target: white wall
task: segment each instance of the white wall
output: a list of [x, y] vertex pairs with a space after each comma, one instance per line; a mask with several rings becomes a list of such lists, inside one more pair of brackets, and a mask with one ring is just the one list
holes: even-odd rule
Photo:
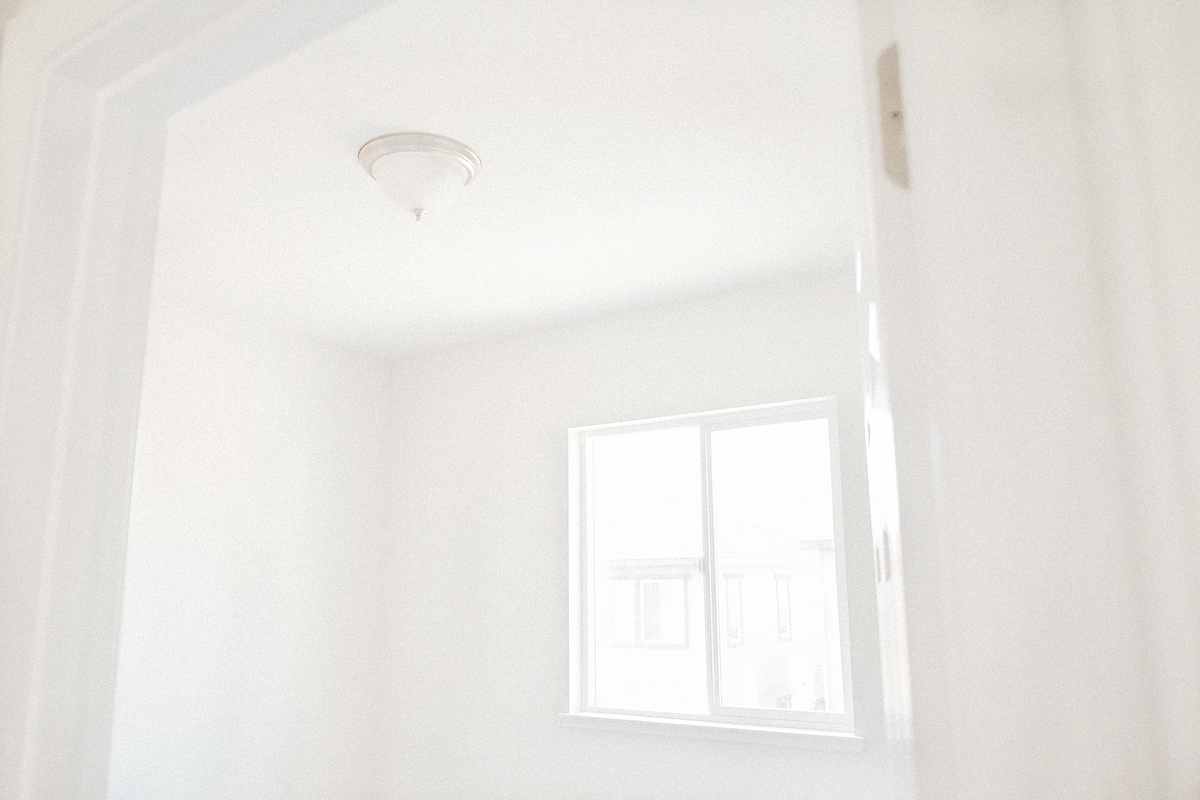
[[[861, 367], [855, 347], [855, 297], [849, 269], [838, 279], [823, 277], [718, 295], [681, 305], [612, 316], [495, 342], [470, 345], [408, 359], [394, 373], [395, 528], [390, 562], [387, 678], [388, 734], [385, 795], [392, 798], [879, 798], [886, 779], [881, 756], [881, 713], [872, 570], [862, 427]], [[567, 428], [575, 426], [732, 407], [830, 394], [839, 396], [848, 564], [851, 577], [852, 651], [857, 709], [870, 742], [863, 753], [844, 753], [565, 728], [557, 715], [567, 708], [568, 652]]]
[[118, 800], [149, 798], [375, 798], [378, 761], [378, 665], [382, 654], [381, 551], [387, 507], [386, 448], [388, 370], [385, 364], [241, 320], [156, 302], [152, 311], [135, 469], [120, 649], [109, 797]]
[[[913, 153], [914, 268], [883, 259], [884, 353], [890, 349], [903, 477], [936, 463], [948, 519], [917, 515], [906, 519], [907, 561], [913, 628], [914, 704], [925, 798], [1196, 797], [1196, 611], [1196, 478], [1200, 461], [1195, 344], [1197, 195], [1196, 4], [1028, 2], [901, 3], [900, 47]], [[20, 48], [6, 41], [0, 109], [0, 285], [6, 334], [0, 409], [3, 503], [0, 537], [0, 781], [5, 797], [89, 797], [94, 783], [62, 777], [79, 763], [103, 760], [109, 683], [106, 649], [110, 627], [96, 609], [112, 599], [123, 524], [123, 475], [108, 462], [125, 456], [112, 419], [87, 412], [114, 407], [136, 369], [139, 331], [98, 339], [91, 316], [138, 317], [120, 278], [142, 262], [94, 240], [112, 225], [85, 226], [88, 153], [112, 154], [91, 128], [38, 110], [71, 108], [96, 121], [89, 104], [40, 95], [51, 53], [136, 4], [123, 0], [31, 4], [62, 11]], [[1134, 97], [1133, 136], [1113, 153], [1081, 154], [1080, 142], [1098, 142], [1068, 71], [1091, 75], [1096, 64]], [[741, 749], [724, 756], [701, 744], [624, 745], [613, 736], [613, 750], [596, 760], [607, 769], [625, 755], [639, 776], [664, 766], [693, 789], [722, 769], [701, 760], [762, 766]], [[1157, 429], [1139, 433], [1137, 393], [1122, 398], [1120, 415], [1094, 417], [1104, 437], [1122, 431], [1122, 448], [1101, 445], [1098, 460], [1074, 399], [1116, 394], [1114, 382], [1126, 390], [1160, 382], [1171, 414], [1143, 416]], [[559, 786], [571, 768], [593, 777], [601, 767], [562, 760], [566, 732], [543, 727], [544, 739], [559, 743], [505, 763], [481, 747], [491, 778], [510, 762], [530, 785], [539, 759]], [[452, 686], [435, 696], [441, 641], [428, 623], [409, 659], [416, 697], [455, 703]], [[1073, 53], [1072, 12], [1105, 6], [1125, 14], [1085, 58]], [[1122, 628], [1145, 622], [1148, 642], [1107, 627], [1112, 587], [1137, 588], [1146, 588], [1133, 621], [1117, 607]], [[982, 619], [1029, 639], [1042, 667], [1004, 657], [990, 661], [993, 644]], [[1158, 674], [1139, 696], [1154, 699], [1152, 721], [1119, 688], [1130, 667], [1150, 660]], [[415, 743], [430, 715], [416, 714], [413, 727], [396, 735], [418, 758], [402, 761], [418, 782], [434, 773], [419, 757], [448, 751]], [[441, 738], [517, 750], [505, 736], [485, 737], [460, 720]], [[1149, 267], [1150, 295], [1111, 291], [1134, 263]], [[1089, 528], [1095, 500], [1105, 505], [1116, 484], [1123, 521]], [[155, 218], [137, 203], [103, 190], [101, 206], [128, 208], [131, 221]], [[1113, 226], [1090, 216], [1099, 197], [1109, 212], [1135, 211], [1140, 218]], [[1170, 528], [1153, 526], [1159, 490], [1179, 508]], [[949, 409], [939, 441], [953, 450], [942, 460], [926, 426]], [[772, 786], [808, 785], [821, 770], [789, 771]], [[1053, 560], [1016, 566], [1043, 541], [1054, 541]], [[553, 664], [514, 687], [555, 680], [563, 665]], [[174, 54], [191, 52], [174, 33], [152, 40]], [[1029, 331], [1050, 322], [1071, 349]], [[150, 162], [132, 158], [114, 167], [122, 180]], [[113, 272], [92, 268], [95, 253], [120, 262]], [[1129, 96], [1098, 92], [1102, 113]], [[1141, 340], [1129, 330], [1164, 332], [1167, 343]], [[1118, 546], [1101, 559], [1094, 532]], [[1142, 343], [1115, 358], [1112, 328], [1122, 344]], [[938, 625], [945, 610], [954, 610], [952, 635]], [[46, 119], [52, 136], [39, 138], [34, 118]], [[206, 75], [236, 58], [197, 65]], [[1022, 596], [1013, 581], [1046, 589]], [[949, 573], [958, 584], [949, 590], [936, 579]], [[1125, 160], [1125, 174], [1103, 169]]]
[[[3, 28], [12, 17], [16, 15], [20, 7], [20, 0], [0, 0], [0, 39], [2, 39]], [[2, 41], [0, 41], [0, 52], [2, 52]]]
[[926, 800], [1056, 798], [1192, 798], [1200, 796], [1200, 585], [1196, 580], [1200, 538], [1194, 488], [1200, 481], [1195, 399], [1200, 393], [1195, 367], [1200, 153], [1200, 95], [1196, 87], [1200, 5], [1139, 0], [864, 3], [863, 7], [895, 6], [912, 180], [910, 192], [877, 191], [883, 341], [897, 434], [917, 785]]

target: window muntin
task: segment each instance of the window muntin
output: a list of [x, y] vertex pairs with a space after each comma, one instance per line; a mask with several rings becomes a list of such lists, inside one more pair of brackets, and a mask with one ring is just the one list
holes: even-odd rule
[[848, 731], [854, 728], [850, 712], [835, 405], [826, 399], [571, 431], [573, 452], [578, 461], [572, 506], [578, 509], [577, 546], [573, 546], [578, 589], [572, 710], [765, 724]]

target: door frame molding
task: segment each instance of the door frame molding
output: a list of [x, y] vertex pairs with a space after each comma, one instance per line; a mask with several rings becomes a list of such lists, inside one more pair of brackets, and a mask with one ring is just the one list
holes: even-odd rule
[[8, 22], [0, 67], [0, 367], [0, 628], [0, 796], [17, 800], [103, 798], [106, 790], [130, 494], [167, 123], [169, 115], [384, 4], [385, 0], [72, 0], [32, 5]]

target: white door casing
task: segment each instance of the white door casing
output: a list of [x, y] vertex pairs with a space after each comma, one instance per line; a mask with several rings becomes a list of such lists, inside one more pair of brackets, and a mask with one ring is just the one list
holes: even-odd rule
[[175, 111], [381, 4], [383, 0], [229, 0], [75, 1], [28, 5], [8, 26], [0, 74], [0, 266], [2, 353], [0, 380], [0, 708], [0, 796], [7, 798], [101, 798], [105, 792], [128, 507], [151, 279], [166, 118]]

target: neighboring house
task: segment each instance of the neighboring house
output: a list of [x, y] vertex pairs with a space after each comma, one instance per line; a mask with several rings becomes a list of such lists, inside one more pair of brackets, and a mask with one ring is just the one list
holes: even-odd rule
[[[828, 698], [842, 698], [836, 578], [832, 532], [826, 524], [806, 531], [773, 530], [740, 519], [718, 516], [714, 520], [717, 549], [719, 643], [725, 706], [825, 711]], [[597, 527], [597, 540], [607, 543], [606, 552], [643, 557], [605, 558], [600, 562], [605, 579], [596, 589], [598, 673], [607, 679], [597, 688], [599, 704], [616, 708], [659, 707], [663, 710], [708, 712], [698, 701], [706, 697], [703, 590], [699, 555], [669, 556], [667, 552], [697, 548], [700, 537], [679, 498], [653, 497], [638, 512], [603, 522]]]

